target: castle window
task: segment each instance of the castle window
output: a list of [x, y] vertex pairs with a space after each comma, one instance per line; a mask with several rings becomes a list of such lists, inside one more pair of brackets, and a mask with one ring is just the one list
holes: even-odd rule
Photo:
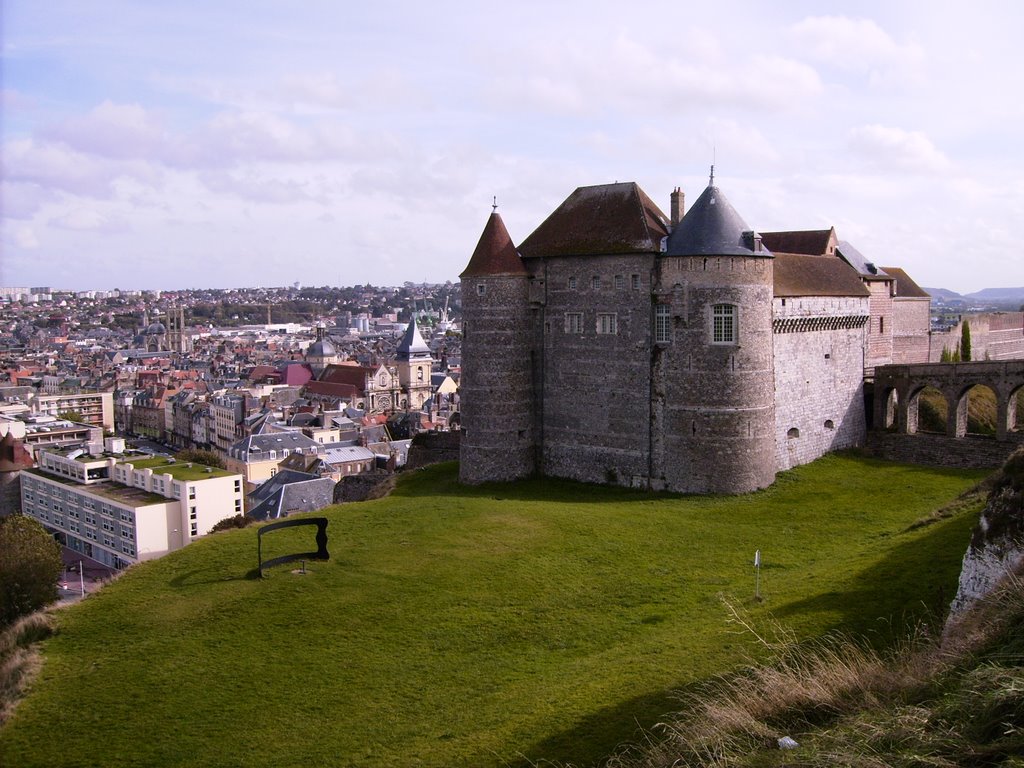
[[620, 290], [624, 289], [625, 285], [625, 277], [622, 275], [614, 275], [614, 287], [616, 290]]
[[879, 334], [884, 334], [885, 329], [884, 328], [884, 317], [879, 317]]
[[574, 275], [568, 279], [568, 290], [576, 290], [577, 286], [577, 279]]
[[477, 292], [478, 296], [484, 296], [486, 293], [486, 285], [481, 283], [477, 285]]
[[617, 334], [617, 315], [614, 313], [597, 313], [596, 333], [601, 334], [605, 334], [612, 335]]
[[576, 334], [581, 334], [583, 331], [583, 317], [582, 313], [574, 312], [565, 314], [565, 333]]
[[593, 290], [600, 290], [601, 286], [601, 280], [600, 276], [594, 275], [591, 280], [591, 286]]
[[671, 339], [670, 314], [670, 307], [666, 304], [657, 304], [655, 308], [655, 325], [654, 327], [656, 343], [669, 343]]
[[798, 428], [794, 427], [787, 430], [787, 438], [791, 439], [800, 438], [800, 432]]
[[735, 305], [727, 304], [716, 304], [713, 308], [713, 343], [720, 344], [731, 344], [736, 343], [737, 337], [737, 309]]
[[631, 286], [633, 290], [639, 290], [641, 286], [640, 275], [638, 274], [631, 274]]

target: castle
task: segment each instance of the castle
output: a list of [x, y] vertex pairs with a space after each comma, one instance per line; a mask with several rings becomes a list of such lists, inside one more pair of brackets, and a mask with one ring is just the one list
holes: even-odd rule
[[759, 233], [748, 227], [713, 181], [686, 212], [679, 188], [672, 193], [670, 218], [633, 182], [578, 188], [516, 248], [496, 209], [491, 215], [462, 277], [463, 338], [461, 481], [512, 480], [536, 473], [594, 482], [695, 493], [742, 493], [771, 485], [777, 472], [810, 461], [830, 451], [864, 443], [867, 428], [866, 381], [877, 364], [928, 361], [929, 297], [900, 269], [877, 267], [832, 230]]

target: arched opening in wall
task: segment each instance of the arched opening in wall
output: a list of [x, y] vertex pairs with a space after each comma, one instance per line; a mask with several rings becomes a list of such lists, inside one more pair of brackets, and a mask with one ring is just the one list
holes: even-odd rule
[[995, 392], [987, 386], [979, 384], [971, 387], [960, 398], [967, 398], [967, 416], [966, 433], [971, 435], [992, 437], [996, 435], [997, 412], [997, 397]]
[[893, 431], [897, 428], [898, 422], [898, 415], [899, 397], [896, 388], [891, 388], [885, 394], [885, 398], [884, 421], [883, 428], [888, 431]]
[[798, 428], [794, 427], [787, 430], [787, 438], [792, 439], [799, 438], [800, 432]]
[[1008, 402], [1007, 415], [1007, 431], [1024, 431], [1024, 386], [1018, 388], [1010, 394]]
[[824, 424], [824, 428], [827, 430], [834, 430], [835, 426], [833, 420], [829, 419], [830, 420], [825, 420]]
[[916, 430], [907, 429], [911, 431], [945, 434], [947, 425], [948, 413], [948, 407], [946, 399], [942, 392], [932, 386], [926, 386], [911, 397], [909, 407], [912, 411], [916, 408]]

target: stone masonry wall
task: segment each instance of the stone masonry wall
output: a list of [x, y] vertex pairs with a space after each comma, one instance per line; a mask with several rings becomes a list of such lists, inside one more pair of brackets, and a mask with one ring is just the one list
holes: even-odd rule
[[[656, 351], [654, 390], [655, 421], [661, 426], [655, 431], [654, 478], [663, 478], [668, 489], [696, 493], [744, 493], [773, 483], [776, 469], [773, 455], [775, 398], [773, 372], [771, 307], [773, 259], [760, 256], [738, 257], [665, 257], [659, 260], [658, 301], [671, 305], [672, 339]], [[736, 342], [713, 342], [713, 310], [718, 303], [736, 307]]]
[[930, 303], [929, 299], [905, 298], [895, 298], [893, 302], [893, 347], [892, 362], [898, 364], [928, 363], [929, 353]]
[[[810, 462], [831, 451], [864, 444], [866, 433], [863, 384], [864, 354], [868, 299], [852, 297], [815, 297], [811, 298], [787, 298], [785, 306], [780, 298], [774, 300], [776, 327], [787, 328], [795, 324], [778, 321], [803, 319], [803, 323], [794, 327], [804, 329], [774, 335], [774, 368], [777, 399], [775, 415], [775, 458], [777, 469], [782, 470]], [[814, 321], [810, 318], [843, 318], [842, 322]]]
[[973, 360], [993, 360], [1024, 359], [1024, 313], [1020, 312], [965, 314], [959, 323], [946, 332], [932, 332], [930, 339], [929, 362], [940, 362], [943, 349], [953, 350], [958, 349], [962, 332], [962, 326], [965, 321], [970, 324], [972, 355]]
[[[542, 375], [535, 398], [539, 409], [538, 427], [543, 473], [589, 482], [646, 485], [649, 464], [650, 410], [651, 272], [654, 254], [572, 257], [526, 260], [536, 283], [543, 279], [544, 291], [534, 290], [533, 300], [543, 308], [538, 314]], [[610, 329], [607, 323], [614, 322], [614, 333], [601, 333]]]
[[1001, 465], [1013, 450], [1024, 443], [1024, 433], [1011, 433], [1010, 440], [1003, 442], [979, 436], [956, 438], [930, 433], [902, 434], [887, 432], [870, 431], [868, 435], [866, 448], [874, 456], [892, 461], [925, 465], [967, 468], [991, 468]]
[[528, 278], [524, 277], [475, 277], [462, 279], [464, 328], [462, 353], [463, 367], [460, 387], [462, 422], [466, 427], [460, 450], [460, 480], [470, 484], [518, 479], [535, 471], [533, 425], [531, 333], [528, 304]]

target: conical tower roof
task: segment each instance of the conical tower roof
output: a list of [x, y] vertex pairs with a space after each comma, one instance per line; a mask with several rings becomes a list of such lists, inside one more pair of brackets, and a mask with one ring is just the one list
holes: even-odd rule
[[495, 210], [489, 217], [479, 241], [467, 266], [460, 276], [460, 278], [504, 275], [515, 276], [528, 276], [527, 272], [500, 215]]
[[399, 360], [408, 360], [413, 357], [426, 355], [430, 355], [430, 348], [424, 341], [419, 331], [415, 316], [409, 324], [403, 337], [396, 350], [396, 358]]
[[732, 206], [718, 187], [709, 185], [692, 206], [669, 236], [665, 256], [753, 256], [772, 257], [771, 253], [766, 249], [755, 250], [753, 232]]

